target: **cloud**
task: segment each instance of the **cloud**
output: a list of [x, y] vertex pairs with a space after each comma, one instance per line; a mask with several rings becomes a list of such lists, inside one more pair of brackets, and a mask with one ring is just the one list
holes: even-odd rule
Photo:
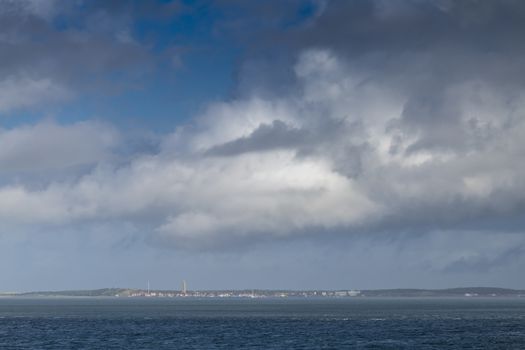
[[33, 125], [19, 126], [13, 129], [0, 129], [0, 172], [15, 172], [24, 171], [29, 172], [56, 169], [63, 170], [74, 165], [96, 164], [110, 158], [114, 148], [119, 144], [119, 133], [108, 125], [91, 121], [85, 122], [79, 122], [69, 125], [60, 125], [54, 122], [48, 121]]
[[[285, 69], [291, 76], [285, 89], [258, 94], [256, 88], [229, 101], [212, 103], [190, 122], [162, 138], [158, 151], [134, 155], [122, 163], [105, 156], [117, 140], [105, 127], [78, 124], [67, 128], [54, 125], [7, 131], [5, 137], [0, 134], [0, 143], [16, 145], [0, 153], [0, 162], [15, 169], [68, 166], [76, 161], [95, 164], [72, 181], [52, 180], [37, 189], [22, 183], [9, 183], [0, 187], [0, 219], [20, 225], [46, 224], [71, 226], [116, 221], [139, 226], [155, 241], [180, 247], [216, 247], [239, 241], [252, 243], [265, 238], [282, 239], [380, 233], [468, 232], [485, 231], [505, 233], [520, 231], [525, 203], [525, 140], [525, 87], [521, 78], [524, 67], [520, 48], [494, 39], [520, 30], [522, 24], [513, 18], [506, 26], [498, 19], [511, 8], [522, 11], [521, 4], [511, 1], [482, 5], [477, 2], [404, 2], [365, 1], [325, 3], [310, 23], [283, 34], [284, 43], [291, 39], [294, 62]], [[449, 258], [450, 266], [482, 265], [504, 260], [494, 256], [468, 254]], [[485, 46], [473, 33], [492, 35]], [[45, 154], [56, 154], [56, 163], [46, 158]], [[33, 146], [26, 143], [29, 138], [37, 141]], [[512, 254], [505, 246], [501, 255]], [[502, 66], [501, 70], [491, 67], [495, 62]], [[40, 138], [32, 134], [56, 135]], [[28, 217], [27, 208], [36, 214]], [[421, 30], [413, 31], [421, 23]]]
[[1, 2], [0, 19], [0, 58], [2, 62], [0, 66], [0, 111], [4, 114], [36, 107], [45, 107], [53, 103], [62, 102], [76, 96], [79, 92], [108, 91], [121, 86], [128, 86], [148, 71], [152, 57], [149, 53], [149, 48], [134, 37], [133, 27], [137, 14], [126, 10], [111, 14], [104, 6], [87, 5], [82, 2], [69, 2], [65, 3], [48, 0], [39, 1], [27, 0], [15, 1], [5, 0]]
[[309, 135], [302, 130], [291, 128], [285, 123], [279, 120], [274, 120], [271, 125], [266, 124], [262, 124], [249, 135], [220, 145], [214, 146], [205, 152], [207, 155], [218, 156], [226, 156], [237, 155], [243, 153], [277, 149], [296, 148], [298, 145], [303, 144], [307, 141]]
[[[434, 273], [439, 271], [456, 274], [469, 273], [483, 273], [492, 272], [510, 265], [516, 260], [520, 260], [523, 254], [524, 247], [524, 238], [522, 234], [499, 232], [480, 232], [465, 230], [453, 232], [433, 232], [425, 236], [423, 239], [432, 249], [422, 263], [428, 267]], [[454, 242], [453, 246], [450, 242]]]
[[[265, 237], [297, 237], [317, 231], [347, 233], [383, 231], [399, 232], [467, 227], [474, 231], [492, 223], [499, 230], [511, 229], [501, 222], [518, 220], [524, 203], [524, 167], [516, 160], [525, 148], [521, 135], [525, 126], [521, 113], [524, 109], [517, 100], [510, 111], [499, 88], [474, 81], [454, 86], [452, 95], [459, 114], [454, 118], [442, 119], [443, 128], [459, 128], [459, 136], [450, 133], [451, 141], [438, 141], [442, 147], [413, 147], [429, 136], [405, 117], [407, 96], [376, 83], [363, 83], [335, 52], [314, 49], [303, 51], [295, 66], [298, 89], [289, 95], [268, 99], [253, 98], [211, 105], [193, 124], [179, 128], [175, 133], [166, 137], [159, 152], [137, 156], [124, 165], [103, 162], [73, 182], [52, 182], [45, 188], [29, 189], [22, 184], [0, 187], [0, 216], [4, 221], [25, 224], [43, 223], [73, 225], [83, 222], [103, 222], [109, 220], [120, 220], [146, 226], [162, 241], [172, 241], [179, 247], [211, 246], [237, 239], [247, 240]], [[58, 135], [31, 146], [17, 146], [24, 158], [7, 149], [4, 162], [13, 166], [39, 166], [37, 149], [54, 152], [63, 164], [83, 159], [97, 162], [114, 141], [111, 133], [92, 125], [77, 125], [63, 130], [57, 126], [40, 126], [34, 129], [13, 131], [5, 139], [6, 144], [25, 145], [23, 140], [38, 132]], [[74, 145], [73, 139], [80, 139], [86, 130], [99, 137], [84, 136], [94, 148], [85, 150], [80, 141], [77, 151], [63, 150], [63, 145]], [[31, 208], [35, 215], [24, 218], [25, 208]], [[455, 146], [454, 140], [461, 140], [461, 147]]]
[[71, 93], [64, 87], [46, 78], [37, 79], [27, 78], [20, 78], [8, 77], [0, 82], [0, 112], [7, 112], [21, 108], [26, 108], [43, 104], [48, 104], [65, 100], [71, 97]]

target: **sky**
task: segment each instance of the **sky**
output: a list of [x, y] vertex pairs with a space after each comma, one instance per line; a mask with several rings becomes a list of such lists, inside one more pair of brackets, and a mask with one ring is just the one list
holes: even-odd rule
[[149, 280], [152, 289], [180, 289], [184, 279], [190, 289], [316, 289], [441, 288], [472, 286], [525, 287], [525, 42], [525, 3], [520, 0], [285, 0], [254, 1], [236, 0], [111, 1], [91, 0], [0, 0], [0, 291], [87, 289], [109, 287], [146, 288]]

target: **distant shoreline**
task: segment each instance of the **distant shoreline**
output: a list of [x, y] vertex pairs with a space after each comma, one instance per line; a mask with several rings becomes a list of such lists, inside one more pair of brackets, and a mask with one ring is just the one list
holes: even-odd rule
[[463, 288], [435, 289], [385, 289], [363, 290], [350, 289], [346, 290], [271, 290], [255, 289], [233, 290], [199, 290], [182, 292], [178, 290], [152, 290], [121, 288], [108, 288], [89, 290], [38, 291], [32, 292], [6, 292], [0, 293], [0, 297], [118, 297], [131, 298], [135, 297], [154, 298], [276, 298], [352, 298], [375, 297], [416, 297], [420, 298], [445, 297], [464, 297], [468, 298], [485, 297], [525, 297], [525, 290], [487, 287], [465, 287]]

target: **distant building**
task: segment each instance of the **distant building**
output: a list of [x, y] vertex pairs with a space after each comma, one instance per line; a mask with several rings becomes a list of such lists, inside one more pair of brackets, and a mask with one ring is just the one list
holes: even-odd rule
[[353, 297], [357, 296], [361, 294], [361, 292], [357, 290], [351, 290], [347, 291], [338, 291], [334, 292], [334, 295], [338, 297], [347, 297], [345, 296]]

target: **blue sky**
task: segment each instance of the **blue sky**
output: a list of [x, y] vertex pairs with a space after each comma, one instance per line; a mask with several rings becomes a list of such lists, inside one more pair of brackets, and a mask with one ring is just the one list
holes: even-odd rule
[[387, 0], [186, 1], [2, 0], [0, 14], [0, 272], [0, 291], [116, 287], [144, 288], [148, 279], [154, 288], [179, 288], [183, 279], [197, 289], [244, 288], [440, 288], [462, 286], [492, 286], [525, 288], [521, 276], [525, 263], [524, 209], [525, 93], [523, 43], [525, 8], [520, 1]]
[[[235, 64], [242, 52], [241, 46], [224, 35], [214, 33], [216, 27], [225, 17], [218, 12], [214, 12], [208, 3], [180, 2], [170, 14], [143, 14], [140, 2], [123, 2], [114, 9], [109, 9], [105, 15], [111, 20], [112, 15], [126, 17], [126, 32], [136, 41], [146, 58], [138, 64], [122, 68], [116, 62], [114, 67], [100, 71], [93, 75], [83, 73], [80, 65], [74, 72], [85, 85], [77, 96], [59, 104], [51, 104], [37, 111], [30, 109], [10, 111], [17, 116], [8, 121], [13, 126], [26, 121], [31, 122], [40, 118], [45, 113], [62, 122], [67, 123], [98, 117], [119, 124], [131, 123], [160, 132], [171, 131], [181, 122], [185, 122], [209, 101], [227, 99], [232, 89]], [[92, 12], [105, 12], [104, 3], [80, 3], [65, 14], [58, 14], [49, 25], [50, 29], [61, 33], [73, 30], [87, 31], [82, 22], [90, 15], [96, 17]], [[160, 9], [171, 4], [159, 3], [149, 5]], [[102, 91], [99, 84], [106, 85]]]

